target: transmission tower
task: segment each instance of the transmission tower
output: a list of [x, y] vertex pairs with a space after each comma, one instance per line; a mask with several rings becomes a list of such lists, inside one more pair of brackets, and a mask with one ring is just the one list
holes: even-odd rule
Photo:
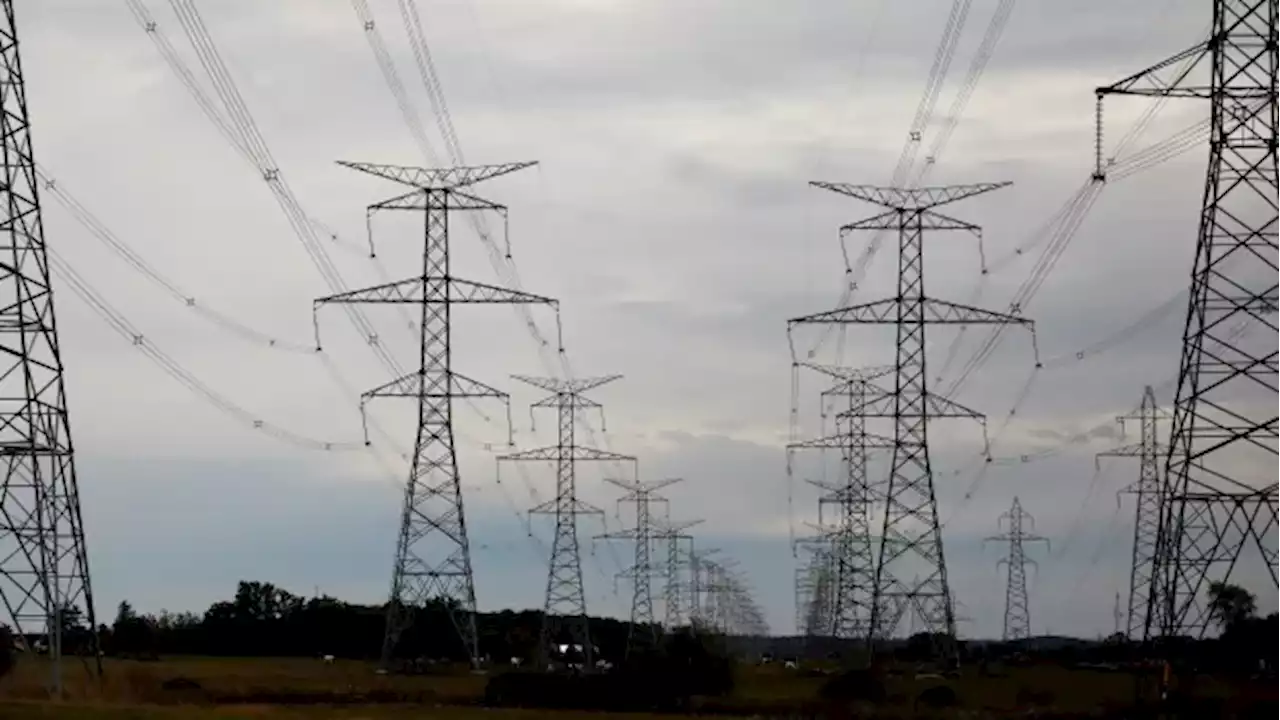
[[452, 308], [457, 304], [556, 304], [549, 298], [460, 279], [451, 270], [448, 218], [451, 211], [507, 211], [503, 206], [463, 191], [476, 183], [530, 167], [533, 163], [430, 169], [402, 166], [341, 162], [343, 166], [412, 187], [408, 192], [370, 206], [367, 210], [410, 210], [424, 213], [424, 246], [421, 275], [412, 278], [319, 298], [314, 304], [421, 304], [419, 365], [415, 370], [361, 395], [361, 407], [376, 397], [416, 398], [418, 413], [415, 447], [405, 492], [382, 650], [382, 665], [389, 667], [403, 633], [412, 625], [413, 609], [432, 599], [445, 604], [473, 666], [479, 664], [475, 590], [452, 422], [454, 398], [483, 397], [508, 400], [507, 394], [452, 370], [451, 326]]
[[1167, 447], [1159, 442], [1157, 422], [1170, 416], [1157, 407], [1152, 387], [1146, 386], [1138, 412], [1117, 417], [1123, 431], [1126, 421], [1137, 421], [1140, 426], [1140, 439], [1138, 443], [1125, 445], [1099, 454], [1099, 458], [1108, 456], [1123, 457], [1137, 457], [1139, 461], [1139, 478], [1121, 492], [1136, 496], [1130, 582], [1127, 609], [1126, 637], [1131, 640], [1141, 639], [1150, 598], [1163, 499], [1159, 465], [1161, 456], [1167, 453]]
[[1002, 559], [998, 563], [1006, 566], [1007, 573], [1003, 636], [1004, 641], [1024, 640], [1030, 637], [1030, 615], [1025, 571], [1027, 565], [1035, 565], [1034, 561], [1025, 556], [1025, 543], [1044, 542], [1048, 544], [1048, 539], [1031, 533], [1034, 518], [1022, 509], [1019, 500], [1015, 495], [1010, 510], [1002, 514], [999, 519], [1005, 530], [1004, 534], [987, 538], [987, 541], [1007, 542], [1009, 548], [1007, 557]]
[[830, 536], [797, 539], [796, 546], [807, 553], [807, 561], [796, 569], [795, 584], [796, 624], [797, 632], [804, 636], [807, 645], [818, 638], [831, 636], [833, 623], [833, 597], [836, 589], [833, 579], [836, 562]]
[[689, 554], [690, 574], [691, 583], [689, 613], [691, 626], [695, 631], [710, 626], [707, 613], [709, 605], [709, 596], [707, 584], [710, 577], [710, 566], [713, 561], [709, 559], [720, 551], [715, 548], [708, 548], [696, 551], [690, 550]]
[[577, 444], [575, 429], [577, 412], [593, 408], [602, 411], [601, 405], [582, 394], [622, 377], [611, 375], [601, 377], [566, 380], [521, 376], [512, 376], [517, 380], [550, 392], [549, 396], [533, 404], [530, 408], [556, 408], [558, 418], [557, 444], [499, 456], [497, 461], [526, 461], [555, 462], [557, 478], [555, 498], [530, 510], [530, 514], [547, 514], [555, 516], [555, 531], [549, 563], [544, 610], [539, 648], [544, 655], [566, 635], [570, 649], [575, 645], [581, 647], [586, 668], [592, 667], [593, 654], [581, 567], [578, 521], [579, 515], [602, 515], [602, 511], [578, 499], [576, 491], [576, 462], [583, 461], [634, 462], [636, 458]]
[[[1209, 158], [1193, 266], [1166, 466], [1167, 495], [1160, 526], [1153, 585], [1143, 636], [1204, 635], [1211, 623], [1206, 591], [1209, 582], [1231, 580], [1246, 545], [1256, 545], [1275, 586], [1277, 574], [1273, 534], [1277, 524], [1277, 327], [1274, 317], [1278, 297], [1277, 268], [1277, 0], [1213, 0], [1210, 39], [1098, 91], [1099, 116], [1104, 95], [1131, 95], [1209, 99], [1210, 103]], [[1207, 79], [1194, 71], [1207, 63]]]
[[936, 649], [950, 660], [955, 660], [955, 619], [948, 581], [928, 446], [928, 418], [946, 414], [945, 407], [953, 416], [981, 417], [975, 413], [927, 390], [924, 329], [930, 324], [1018, 324], [1032, 328], [1031, 320], [930, 298], [924, 288], [923, 237], [926, 230], [965, 230], [979, 235], [979, 227], [938, 213], [933, 208], [1004, 187], [1008, 182], [912, 189], [829, 183], [811, 184], [888, 208], [887, 212], [846, 226], [843, 230], [895, 230], [899, 235], [898, 290], [893, 298], [854, 305], [791, 320], [787, 327], [806, 324], [891, 324], [897, 327], [897, 348], [892, 391], [885, 391], [879, 401], [868, 401], [866, 409], [881, 408], [893, 420], [894, 434], [887, 446], [892, 451], [891, 466], [885, 489], [883, 522], [874, 570], [871, 628], [878, 627], [882, 603], [878, 600], [888, 587], [893, 565], [912, 562], [921, 569], [923, 580], [913, 587], [912, 605], [922, 614], [923, 631], [934, 634], [945, 646]]
[[[62, 658], [69, 653], [91, 652], [96, 673], [101, 673], [95, 614], [63, 376], [63, 365], [56, 324], [24, 83], [12, 0], [4, 0], [0, 28], [0, 111], [0, 134], [3, 140], [4, 176], [0, 194], [5, 261], [0, 264], [0, 283], [6, 293], [0, 313], [0, 342], [5, 370], [0, 376], [0, 453], [5, 459], [5, 480], [0, 492], [0, 598], [18, 642], [28, 651], [28, 633], [44, 635], [50, 692], [60, 696], [63, 686]], [[87, 633], [79, 624], [88, 622]]]
[[655, 621], [651, 581], [656, 571], [651, 556], [655, 536], [660, 531], [655, 528], [652, 507], [655, 503], [668, 503], [667, 499], [656, 494], [659, 489], [681, 481], [673, 478], [647, 482], [610, 479], [605, 480], [627, 491], [627, 495], [617, 500], [618, 504], [629, 503], [635, 506], [636, 523], [633, 528], [599, 535], [597, 539], [610, 540], [631, 540], [634, 548], [634, 563], [618, 576], [631, 581], [633, 592], [630, 614], [630, 625], [626, 650], [628, 656], [642, 648], [653, 648], [657, 646], [658, 636], [658, 626]]
[[[696, 603], [692, 600], [693, 581], [685, 582], [681, 576], [681, 568], [688, 568], [692, 577], [693, 537], [683, 532], [703, 521], [691, 520], [676, 523], [664, 522], [654, 533], [655, 539], [665, 542], [667, 552], [664, 573], [664, 625], [668, 633], [672, 632], [683, 623], [692, 623]], [[687, 544], [688, 550], [682, 554], [680, 546], [682, 542]]]
[[[874, 541], [870, 528], [870, 513], [875, 491], [867, 473], [868, 447], [891, 448], [891, 439], [866, 434], [864, 416], [855, 412], [866, 398], [868, 380], [887, 375], [893, 368], [852, 369], [805, 363], [799, 365], [835, 378], [837, 384], [821, 393], [824, 419], [827, 396], [842, 395], [848, 398], [848, 409], [836, 415], [836, 434], [789, 444], [787, 467], [791, 468], [791, 454], [798, 450], [840, 450], [844, 476], [841, 482], [807, 481], [825, 491], [819, 498], [819, 536], [801, 539], [798, 545], [813, 552], [808, 565], [797, 570], [797, 629], [807, 636], [824, 635], [845, 639], [859, 636], [869, 628], [873, 593]], [[827, 523], [823, 511], [831, 505], [837, 507], [836, 523]], [[822, 596], [814, 596], [818, 577], [827, 578]], [[815, 600], [822, 602], [817, 608], [812, 607]]]

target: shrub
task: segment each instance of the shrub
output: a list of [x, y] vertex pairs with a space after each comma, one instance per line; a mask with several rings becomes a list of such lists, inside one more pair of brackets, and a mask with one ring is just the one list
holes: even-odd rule
[[17, 658], [17, 654], [14, 648], [14, 637], [10, 629], [6, 626], [0, 624], [0, 679], [13, 670], [16, 664]]
[[954, 707], [958, 701], [957, 694], [951, 687], [944, 685], [938, 685], [926, 689], [919, 694], [916, 701], [917, 706], [923, 705], [923, 706], [935, 709]]
[[843, 671], [833, 676], [819, 688], [819, 697], [824, 700], [833, 701], [854, 701], [880, 703], [884, 701], [886, 695], [884, 685], [872, 671], [865, 669]]
[[1017, 692], [1015, 700], [1016, 704], [1020, 706], [1038, 706], [1042, 707], [1052, 705], [1054, 701], [1054, 696], [1050, 691], [1044, 690], [1033, 690], [1025, 686], [1020, 686]]

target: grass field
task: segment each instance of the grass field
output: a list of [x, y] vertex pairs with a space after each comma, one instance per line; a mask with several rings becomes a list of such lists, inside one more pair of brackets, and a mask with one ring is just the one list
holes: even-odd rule
[[[67, 699], [57, 703], [47, 702], [41, 664], [21, 662], [15, 672], [0, 682], [0, 718], [7, 720], [51, 719], [136, 720], [249, 718], [383, 720], [427, 716], [462, 720], [483, 716], [491, 720], [534, 720], [571, 717], [579, 713], [478, 708], [487, 677], [460, 670], [436, 675], [391, 677], [375, 675], [372, 663], [340, 660], [331, 665], [307, 658], [220, 658], [174, 657], [155, 662], [105, 659], [105, 676], [99, 684], [74, 664], [67, 670]], [[958, 694], [961, 708], [941, 717], [1006, 717], [1026, 711], [1028, 694], [1038, 695], [1037, 704], [1061, 712], [1088, 712], [1125, 705], [1133, 696], [1133, 678], [1125, 673], [1090, 671], [1043, 666], [1011, 669], [999, 677], [985, 677], [971, 667], [958, 679], [946, 681]], [[708, 700], [702, 711], [740, 715], [786, 716], [806, 713], [824, 679], [773, 666], [741, 668], [733, 696]], [[909, 717], [914, 697], [939, 680], [917, 680], [910, 676], [890, 677], [885, 686], [891, 700], [868, 717]], [[1208, 680], [1200, 685], [1200, 693], [1237, 697], [1240, 691]], [[195, 682], [187, 689], [165, 689], [165, 683], [179, 677]], [[645, 715], [627, 714], [633, 720], [641, 720]], [[588, 713], [597, 720], [607, 713]]]

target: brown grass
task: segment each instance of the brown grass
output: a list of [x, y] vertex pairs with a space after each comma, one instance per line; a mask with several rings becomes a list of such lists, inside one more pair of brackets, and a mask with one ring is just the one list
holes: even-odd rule
[[[318, 718], [381, 720], [424, 716], [464, 720], [483, 715], [490, 720], [538, 720], [569, 717], [576, 713], [481, 709], [475, 706], [488, 679], [459, 668], [429, 676], [378, 676], [372, 663], [339, 660], [330, 666], [312, 658], [235, 658], [167, 657], [157, 663], [106, 658], [101, 683], [73, 664], [66, 671], [66, 700], [48, 703], [43, 664], [24, 657], [13, 674], [0, 681], [0, 718], [11, 720], [82, 718], [86, 720], [140, 720], [252, 718], [287, 720]], [[1040, 666], [1010, 669], [1003, 677], [983, 677], [970, 666], [961, 678], [944, 682], [956, 689], [962, 708], [998, 718], [1028, 709], [1018, 695], [1036, 694], [1056, 712], [1086, 712], [1125, 705], [1133, 699], [1134, 678], [1125, 674]], [[707, 700], [704, 711], [747, 715], [784, 716], [811, 707], [824, 678], [807, 676], [775, 666], [741, 668], [737, 690], [732, 697]], [[921, 691], [941, 681], [915, 679], [909, 674], [888, 678], [885, 687], [892, 701], [866, 717], [903, 717]], [[1239, 695], [1239, 691], [1205, 678], [1196, 694]], [[164, 690], [163, 682], [184, 677], [199, 683], [199, 690]], [[628, 714], [628, 719], [641, 720], [644, 715]], [[590, 713], [597, 719], [606, 713]]]

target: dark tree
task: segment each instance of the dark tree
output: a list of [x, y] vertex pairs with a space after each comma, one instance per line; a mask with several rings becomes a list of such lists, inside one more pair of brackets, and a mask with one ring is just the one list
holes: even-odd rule
[[7, 625], [0, 624], [0, 678], [2, 678], [12, 671], [16, 664], [17, 656], [14, 645], [15, 639], [11, 630]]
[[1242, 587], [1225, 583], [1215, 582], [1209, 585], [1208, 591], [1210, 603], [1210, 612], [1224, 634], [1236, 626], [1244, 624], [1256, 615], [1256, 600], [1252, 593]]

